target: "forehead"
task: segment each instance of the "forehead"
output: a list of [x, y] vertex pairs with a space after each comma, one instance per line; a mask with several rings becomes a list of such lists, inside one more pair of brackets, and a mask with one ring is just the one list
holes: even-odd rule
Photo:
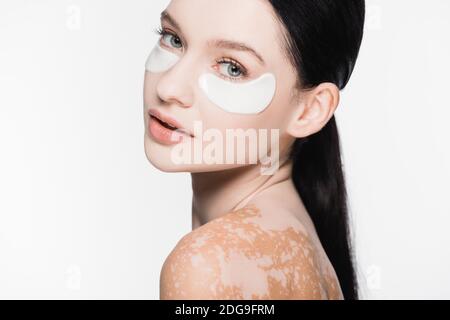
[[279, 29], [279, 25], [274, 15], [273, 10], [267, 0], [229, 0], [225, 1], [221, 0], [172, 0], [168, 7], [165, 9], [178, 23], [182, 33], [191, 46], [204, 45], [216, 39], [225, 39], [244, 43], [250, 46], [262, 55], [265, 60], [277, 59], [280, 52], [279, 40], [281, 36]]

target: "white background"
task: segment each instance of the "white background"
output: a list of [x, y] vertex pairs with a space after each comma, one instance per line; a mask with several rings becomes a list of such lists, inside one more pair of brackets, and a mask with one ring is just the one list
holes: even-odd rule
[[[159, 270], [166, 256], [180, 238], [191, 230], [191, 195], [190, 176], [186, 173], [163, 173], [152, 167], [145, 157], [143, 141], [142, 96], [144, 63], [158, 36], [151, 31], [159, 25], [159, 16], [169, 0], [106, 1], [2, 0], [0, 4], [0, 298], [115, 299], [159, 299]], [[450, 202], [449, 92], [450, 56], [450, 2], [446, 0], [405, 0], [385, 1], [367, 0], [366, 32], [357, 66], [348, 87], [343, 91], [337, 118], [340, 129], [355, 237], [362, 299], [413, 299], [450, 298]]]

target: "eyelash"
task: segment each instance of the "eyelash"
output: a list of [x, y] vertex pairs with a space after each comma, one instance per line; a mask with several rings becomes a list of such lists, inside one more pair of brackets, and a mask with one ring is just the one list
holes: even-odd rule
[[[244, 67], [238, 62], [233, 59], [225, 57], [224, 57], [219, 60], [215, 62], [219, 64], [227, 63], [231, 65], [236, 68], [238, 68], [241, 74], [241, 77], [234, 77], [226, 76], [219, 72], [219, 75], [224, 78], [228, 80], [235, 81], [241, 81], [247, 78], [248, 78], [248, 72], [245, 67]], [[174, 33], [160, 27], [154, 29], [154, 32], [162, 37], [169, 35], [170, 35], [177, 38], [179, 37]]]

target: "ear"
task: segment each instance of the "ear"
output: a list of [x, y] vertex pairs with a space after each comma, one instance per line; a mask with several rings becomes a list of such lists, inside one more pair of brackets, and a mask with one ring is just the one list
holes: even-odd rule
[[301, 95], [301, 101], [298, 102], [298, 105], [293, 114], [292, 119], [287, 128], [287, 132], [294, 137], [299, 138], [311, 135], [321, 130], [327, 123], [333, 115], [339, 103], [340, 97], [339, 89], [335, 84], [326, 82], [319, 85], [313, 89]]

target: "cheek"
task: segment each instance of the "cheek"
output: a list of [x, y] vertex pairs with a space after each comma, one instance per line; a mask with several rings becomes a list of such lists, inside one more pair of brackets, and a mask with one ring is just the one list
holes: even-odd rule
[[145, 73], [144, 80], [144, 102], [145, 106], [147, 106], [154, 101], [155, 97], [155, 89], [157, 78], [152, 76], [150, 72], [146, 71]]
[[228, 128], [232, 132], [238, 129], [242, 129], [246, 131], [249, 129], [257, 130], [264, 129], [280, 129], [280, 124], [279, 122], [283, 120], [279, 114], [273, 115], [268, 113], [269, 108], [263, 113], [256, 115], [243, 115], [225, 112], [226, 111], [221, 110], [210, 104], [207, 103], [202, 105], [199, 117], [202, 123], [204, 132], [208, 129], [217, 129], [225, 136]]
[[264, 124], [264, 128], [273, 128], [278, 129], [282, 132], [284, 132], [288, 123], [290, 119], [290, 115], [292, 112], [292, 102], [290, 98], [290, 92], [286, 92], [280, 91], [273, 100], [272, 104], [262, 113], [259, 116], [259, 122]]

